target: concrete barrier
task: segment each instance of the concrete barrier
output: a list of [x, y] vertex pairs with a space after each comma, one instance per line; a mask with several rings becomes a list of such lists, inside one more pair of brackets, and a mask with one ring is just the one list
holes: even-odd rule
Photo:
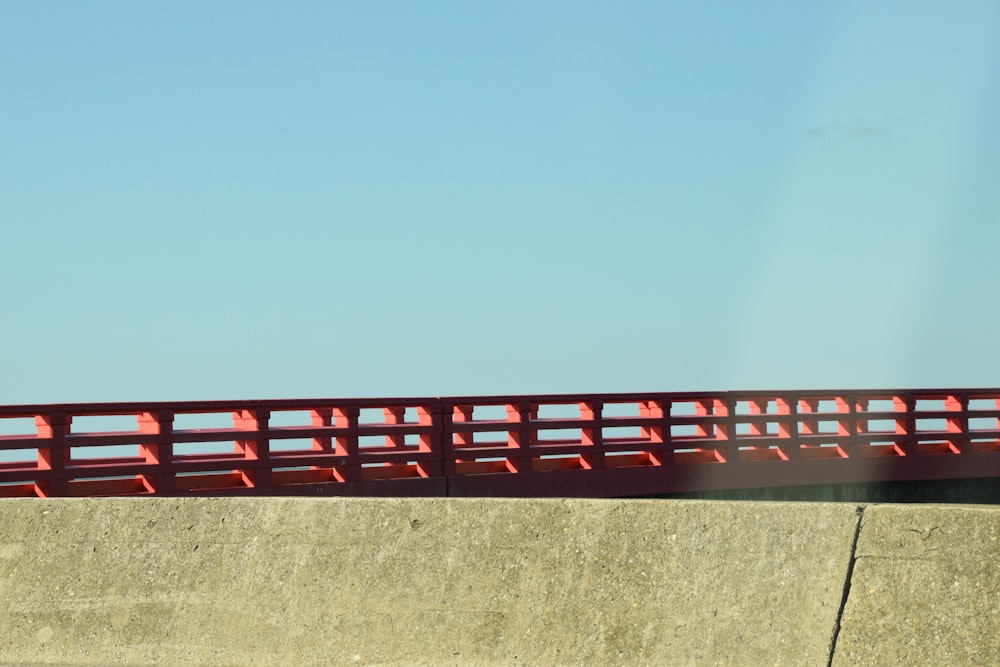
[[[857, 505], [641, 500], [356, 499], [320, 498], [121, 498], [117, 499], [0, 500], [0, 664], [37, 665], [159, 664], [194, 665], [313, 664], [317, 665], [756, 664], [828, 665], [833, 653], [837, 664], [917, 662], [929, 642], [979, 642], [940, 664], [997, 656], [997, 510], [870, 507], [861, 515]], [[893, 557], [936, 545], [934, 566], [895, 563]], [[873, 620], [889, 618], [902, 627], [873, 633]], [[924, 583], [935, 576], [947, 579], [927, 589]]]
[[910, 506], [890, 505], [866, 507], [855, 555], [851, 584], [833, 665], [1000, 665], [1000, 508], [949, 506]]

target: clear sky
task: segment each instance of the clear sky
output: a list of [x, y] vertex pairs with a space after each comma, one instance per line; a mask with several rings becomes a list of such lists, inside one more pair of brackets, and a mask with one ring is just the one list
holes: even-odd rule
[[1000, 385], [1000, 5], [997, 1], [547, 2], [198, 2], [5, 2], [0, 16], [0, 403], [74, 401], [724, 389]]

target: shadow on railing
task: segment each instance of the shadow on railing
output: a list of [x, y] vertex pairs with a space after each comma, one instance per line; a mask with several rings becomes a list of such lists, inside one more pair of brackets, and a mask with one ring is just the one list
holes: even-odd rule
[[927, 390], [884, 390], [590, 394], [423, 398], [274, 400], [0, 406], [0, 496], [201, 495], [544, 496], [606, 497], [816, 484], [1000, 477], [1000, 389], [931, 389]]

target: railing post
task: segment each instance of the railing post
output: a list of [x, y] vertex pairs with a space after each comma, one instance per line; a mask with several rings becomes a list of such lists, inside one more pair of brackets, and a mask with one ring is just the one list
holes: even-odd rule
[[662, 444], [663, 448], [656, 452], [650, 452], [651, 462], [655, 465], [672, 465], [674, 458], [673, 448], [669, 445], [670, 437], [669, 415], [670, 409], [670, 401], [649, 400], [640, 402], [639, 406], [640, 416], [657, 422], [640, 428], [640, 434], [642, 438], [654, 444]]
[[716, 417], [725, 417], [722, 421], [714, 424], [715, 448], [716, 457], [720, 452], [720, 443], [724, 462], [729, 463], [735, 463], [739, 461], [739, 443], [736, 433], [736, 398], [727, 393], [722, 399], [713, 399], [711, 403], [710, 414]]
[[431, 432], [419, 434], [419, 451], [434, 453], [437, 455], [429, 460], [420, 461], [418, 465], [422, 477], [438, 477], [445, 474], [445, 465], [442, 442], [443, 432], [442, 425], [443, 407], [439, 400], [417, 406], [418, 424], [422, 427], [429, 427]]
[[[694, 401], [696, 415], [702, 417], [708, 417], [712, 415], [714, 402], [710, 399], [698, 400]], [[709, 427], [700, 422], [695, 425], [695, 437], [702, 439], [709, 439]], [[713, 439], [716, 435], [713, 425], [711, 426]]]
[[799, 431], [800, 435], [816, 435], [820, 432], [817, 418], [807, 418], [811, 415], [818, 412], [819, 406], [819, 401], [815, 399], [799, 399], [798, 404], [798, 418], [801, 419], [799, 426]]
[[857, 453], [860, 454], [862, 450], [862, 444], [865, 444], [864, 451], [870, 451], [871, 442], [869, 436], [870, 422], [866, 415], [869, 411], [870, 403], [870, 399], [860, 397], [856, 397], [852, 400], [855, 430], [853, 434], [857, 447]]
[[37, 466], [39, 470], [52, 471], [53, 477], [43, 480], [36, 480], [34, 490], [38, 497], [60, 497], [69, 495], [69, 484], [67, 467], [70, 457], [66, 438], [71, 428], [72, 416], [59, 412], [35, 416], [38, 437], [49, 441], [46, 445], [37, 447]]
[[675, 462], [675, 453], [676, 447], [673, 440], [673, 427], [672, 410], [673, 403], [670, 399], [656, 402], [660, 409], [663, 422], [663, 439], [666, 446], [663, 457], [661, 460], [661, 465], [673, 465]]
[[[451, 412], [450, 423], [461, 423], [473, 421], [474, 407], [469, 405], [454, 405]], [[459, 446], [472, 446], [474, 439], [474, 434], [471, 432], [456, 432], [454, 434], [454, 443]]]
[[778, 438], [788, 443], [783, 445], [784, 453], [788, 460], [795, 460], [801, 458], [804, 445], [799, 441], [798, 418], [798, 399], [794, 396], [775, 398], [777, 414], [787, 418], [778, 420]]
[[175, 476], [171, 470], [173, 459], [173, 443], [172, 439], [174, 412], [170, 410], [156, 410], [158, 411], [140, 413], [137, 418], [139, 432], [152, 436], [153, 442], [140, 444], [139, 453], [147, 465], [153, 467], [151, 472], [141, 475], [143, 484], [148, 492], [157, 495], [171, 494], [176, 491]]
[[[315, 408], [310, 411], [310, 425], [318, 428], [327, 427], [333, 426], [333, 410], [330, 408]], [[311, 450], [319, 452], [333, 452], [332, 437], [328, 435], [312, 437]], [[317, 465], [312, 467], [317, 470]]]
[[970, 440], [968, 416], [968, 409], [969, 399], [967, 393], [957, 395], [949, 395], [945, 401], [946, 411], [958, 413], [947, 418], [947, 429], [949, 433], [949, 445], [952, 453], [961, 453], [968, 450], [968, 444]]
[[443, 460], [443, 474], [448, 477], [458, 474], [458, 462], [462, 457], [459, 447], [470, 447], [474, 441], [474, 434], [470, 432], [459, 432], [454, 428], [454, 424], [472, 421], [474, 407], [469, 405], [457, 405], [445, 400], [441, 405], [440, 419], [442, 432], [440, 440]]
[[[748, 400], [749, 415], [759, 415], [766, 414], [766, 405], [770, 401], [764, 400], [762, 405], [762, 400]], [[766, 425], [762, 430], [760, 422], [753, 420], [749, 420], [749, 436], [762, 436], [767, 435]], [[751, 446], [752, 449], [756, 449], [756, 446]]]
[[237, 452], [242, 454], [247, 461], [253, 461], [258, 463], [258, 467], [241, 470], [241, 474], [243, 481], [246, 486], [258, 489], [266, 489], [272, 486], [272, 473], [270, 457], [269, 420], [271, 411], [266, 408], [256, 408], [233, 413], [237, 430], [254, 431], [250, 438], [236, 441]]
[[900, 413], [895, 419], [895, 433], [897, 437], [897, 445], [906, 456], [915, 455], [917, 450], [915, 419], [914, 413], [917, 399], [911, 394], [893, 396], [894, 411]]
[[508, 458], [508, 465], [512, 466], [515, 472], [530, 472], [532, 468], [532, 458], [530, 450], [535, 441], [535, 432], [529, 428], [530, 422], [537, 417], [537, 407], [526, 401], [520, 401], [507, 405], [508, 422], [518, 425], [508, 429], [508, 447], [518, 449], [514, 455]]
[[[391, 406], [382, 408], [386, 425], [401, 425], [405, 423], [405, 407], [401, 406]], [[386, 434], [386, 447], [400, 448], [404, 446], [405, 442], [405, 436], [400, 434]]]
[[336, 454], [345, 458], [345, 462], [335, 468], [335, 475], [339, 481], [356, 481], [361, 479], [361, 465], [358, 458], [359, 450], [358, 428], [360, 408], [356, 406], [334, 407], [335, 426], [339, 429], [343, 429], [348, 432], [336, 436]]
[[581, 419], [590, 421], [591, 425], [581, 429], [581, 436], [582, 444], [590, 448], [580, 455], [581, 463], [585, 469], [603, 469], [605, 465], [605, 453], [603, 445], [603, 401], [595, 399], [580, 402], [579, 407]]
[[841, 452], [848, 458], [859, 456], [858, 430], [858, 423], [857, 410], [860, 402], [851, 396], [839, 396], [835, 399], [839, 416], [838, 421], [838, 436], [847, 437], [841, 446]]

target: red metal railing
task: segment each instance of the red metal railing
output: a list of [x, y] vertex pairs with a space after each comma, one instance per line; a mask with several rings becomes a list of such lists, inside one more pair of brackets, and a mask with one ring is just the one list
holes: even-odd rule
[[277, 400], [0, 406], [0, 496], [43, 496], [234, 494], [426, 495], [435, 496], [624, 496], [707, 490], [850, 482], [1000, 477], [1000, 389], [938, 389], [930, 390], [884, 390], [591, 394], [424, 398]]

